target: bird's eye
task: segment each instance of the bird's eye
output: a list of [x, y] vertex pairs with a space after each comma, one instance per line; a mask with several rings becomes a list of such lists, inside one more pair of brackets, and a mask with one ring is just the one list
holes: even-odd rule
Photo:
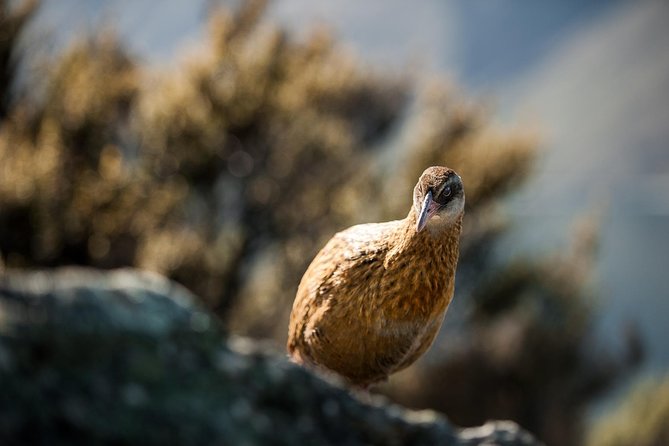
[[450, 196], [452, 192], [451, 187], [449, 186], [445, 186], [439, 195], [436, 200], [439, 204], [444, 205]]

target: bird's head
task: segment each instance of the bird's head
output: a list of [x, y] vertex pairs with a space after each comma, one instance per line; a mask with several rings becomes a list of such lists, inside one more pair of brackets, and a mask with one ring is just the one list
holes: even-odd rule
[[431, 166], [424, 171], [414, 189], [413, 205], [417, 216], [416, 223], [416, 231], [419, 232], [428, 227], [436, 230], [448, 227], [460, 219], [464, 211], [465, 196], [462, 180], [458, 174], [450, 168], [438, 166]]

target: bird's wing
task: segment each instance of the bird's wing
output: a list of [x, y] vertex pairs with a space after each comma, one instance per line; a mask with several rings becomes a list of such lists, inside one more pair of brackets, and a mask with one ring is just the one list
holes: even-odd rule
[[291, 315], [289, 338], [289, 349], [291, 349], [291, 342], [296, 341], [298, 337], [302, 336], [307, 322], [318, 307], [322, 305], [324, 299], [329, 295], [328, 291], [337, 277], [349, 273], [358, 265], [362, 265], [373, 261], [382, 258], [387, 248], [386, 243], [375, 241], [374, 227], [382, 226], [386, 224], [365, 224], [351, 227], [334, 235], [320, 251], [312, 261], [301, 280], [294, 303]]
[[[299, 286], [291, 317], [288, 347], [291, 354], [298, 362], [319, 363], [325, 362], [323, 355], [327, 354], [328, 367], [339, 371], [346, 376], [372, 372], [383, 378], [392, 362], [390, 357], [385, 359], [365, 350], [367, 346], [363, 339], [369, 339], [368, 326], [357, 322], [372, 319], [366, 312], [372, 311], [366, 303], [375, 300], [374, 294], [379, 292], [372, 284], [379, 284], [384, 271], [383, 263], [389, 247], [388, 240], [396, 226], [395, 222], [378, 224], [358, 225], [336, 234], [317, 255], [307, 270]], [[373, 362], [363, 364], [362, 360]], [[357, 362], [351, 358], [361, 358]], [[341, 367], [349, 368], [344, 372]]]
[[305, 273], [298, 289], [298, 294], [295, 302], [305, 299], [319, 299], [324, 294], [321, 288], [340, 273], [349, 273], [357, 268], [367, 265], [383, 258], [388, 249], [388, 240], [397, 223], [395, 222], [356, 225], [334, 235], [316, 256]]

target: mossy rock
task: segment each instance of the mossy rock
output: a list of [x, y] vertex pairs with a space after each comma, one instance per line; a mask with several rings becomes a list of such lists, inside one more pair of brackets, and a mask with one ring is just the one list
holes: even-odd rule
[[83, 269], [68, 269], [45, 272], [8, 272], [0, 276], [0, 443], [4, 445], [33, 444], [93, 444], [284, 445], [302, 444], [455, 445], [532, 445], [538, 442], [512, 422], [493, 422], [479, 428], [457, 429], [432, 411], [414, 412], [380, 401], [363, 403], [343, 387], [315, 375], [287, 361], [285, 357], [247, 339], [226, 337], [214, 316], [196, 305], [193, 296], [180, 286], [160, 276], [131, 270], [105, 272]]

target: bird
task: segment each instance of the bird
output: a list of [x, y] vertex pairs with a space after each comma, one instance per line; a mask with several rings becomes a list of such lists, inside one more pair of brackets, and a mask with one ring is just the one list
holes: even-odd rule
[[360, 224], [336, 233], [314, 258], [300, 281], [290, 316], [287, 349], [291, 360], [303, 366], [339, 376], [352, 386], [365, 389], [387, 380], [390, 375], [411, 365], [430, 348], [441, 326], [447, 309], [453, 297], [465, 200], [462, 178], [453, 170], [442, 166], [431, 166], [423, 172], [413, 190], [413, 205], [404, 219], [387, 222]]

